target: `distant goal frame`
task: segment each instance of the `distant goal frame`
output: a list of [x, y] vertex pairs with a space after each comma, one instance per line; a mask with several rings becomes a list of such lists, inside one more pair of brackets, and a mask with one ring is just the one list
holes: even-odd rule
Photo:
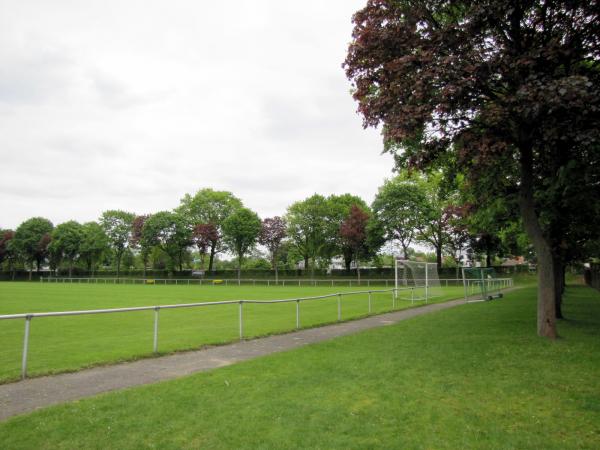
[[[432, 287], [439, 287], [439, 277], [437, 271], [437, 263], [418, 261], [413, 261], [396, 257], [394, 261], [395, 298], [398, 298], [398, 292], [401, 291], [411, 289], [411, 302], [418, 301], [423, 301], [426, 303], [435, 296], [431, 295]], [[422, 265], [426, 268], [424, 272], [425, 275], [423, 279], [417, 278], [413, 278], [413, 286], [409, 285], [406, 276], [403, 277], [403, 283], [401, 283], [398, 269], [401, 267], [407, 267], [411, 270], [411, 265]], [[415, 290], [420, 288], [424, 289], [424, 296], [415, 296]], [[438, 286], [433, 286], [429, 285], [431, 280], [437, 280]], [[430, 266], [435, 272], [435, 277], [430, 277]], [[418, 284], [417, 281], [423, 281], [422, 285]], [[402, 272], [406, 275], [406, 269]]]

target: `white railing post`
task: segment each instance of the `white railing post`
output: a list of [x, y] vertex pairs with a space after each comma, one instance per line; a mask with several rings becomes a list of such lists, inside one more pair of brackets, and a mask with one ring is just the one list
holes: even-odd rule
[[299, 329], [300, 327], [300, 308], [299, 310], [300, 301], [298, 298], [296, 301], [296, 329]]
[[368, 293], [368, 313], [371, 314], [372, 310], [372, 294], [370, 290]]
[[394, 287], [392, 290], [392, 309], [395, 309], [396, 305], [396, 290]]
[[156, 306], [154, 310], [154, 325], [153, 346], [153, 352], [156, 353], [158, 352], [158, 333], [159, 317], [159, 313], [160, 307]]
[[341, 293], [336, 294], [338, 295], [338, 321], [341, 321]]
[[243, 338], [243, 301], [240, 301], [239, 304], [239, 335], [241, 341]]
[[30, 325], [32, 317], [28, 315], [25, 319], [25, 324], [24, 337], [23, 346], [22, 363], [21, 376], [24, 380], [27, 376], [28, 348], [29, 344]]

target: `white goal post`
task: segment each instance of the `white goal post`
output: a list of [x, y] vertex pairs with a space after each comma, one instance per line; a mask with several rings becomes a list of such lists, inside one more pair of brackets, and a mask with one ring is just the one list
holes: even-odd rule
[[441, 293], [439, 278], [436, 263], [419, 262], [396, 258], [395, 261], [395, 280], [396, 298], [413, 301], [425, 301], [426, 304], [432, 298], [440, 295]]

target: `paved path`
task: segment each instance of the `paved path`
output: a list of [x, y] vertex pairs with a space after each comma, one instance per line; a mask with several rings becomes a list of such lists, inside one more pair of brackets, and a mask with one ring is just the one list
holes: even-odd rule
[[77, 372], [34, 378], [8, 384], [0, 385], [0, 420], [4, 420], [12, 416], [55, 404], [62, 403], [106, 392], [180, 377], [198, 372], [205, 371], [265, 355], [288, 350], [377, 327], [392, 324], [416, 316], [457, 306], [465, 303], [464, 298], [443, 303], [431, 304], [342, 323], [297, 331], [286, 334], [238, 342], [232, 344], [125, 363], [82, 370]]

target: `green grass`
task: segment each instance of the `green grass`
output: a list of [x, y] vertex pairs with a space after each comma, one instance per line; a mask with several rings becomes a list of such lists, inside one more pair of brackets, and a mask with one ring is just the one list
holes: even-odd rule
[[535, 290], [530, 288], [508, 294], [504, 300], [466, 305], [412, 319], [402, 323], [172, 381], [131, 389], [57, 406], [12, 419], [0, 425], [0, 440], [4, 449], [139, 448], [419, 448], [538, 449], [600, 448], [600, 294], [583, 286], [568, 288], [564, 309], [569, 319], [560, 323], [561, 340], [553, 342], [535, 336]]
[[[313, 296], [343, 291], [349, 292], [367, 288], [331, 287], [175, 286], [68, 284], [17, 283], [0, 282], [0, 314], [97, 309], [239, 299], [268, 300]], [[31, 323], [28, 372], [31, 376], [75, 370], [93, 365], [118, 362], [152, 355], [154, 311], [48, 318], [34, 318]], [[207, 307], [161, 310], [159, 324], [159, 353], [193, 349], [206, 345], [230, 342], [239, 338], [238, 317], [238, 304]], [[295, 303], [262, 305], [244, 304], [244, 336], [248, 338], [293, 330], [296, 324]], [[20, 375], [24, 320], [0, 320], [0, 383], [17, 379]], [[300, 315], [302, 327], [310, 327], [337, 321], [337, 298], [323, 300], [302, 302]], [[365, 316], [368, 311], [368, 295], [342, 297], [342, 320]], [[392, 292], [372, 294], [373, 314], [392, 310]], [[462, 288], [451, 287], [444, 290], [445, 295], [434, 301], [441, 301], [462, 296]], [[411, 307], [410, 302], [398, 302], [397, 308]]]

